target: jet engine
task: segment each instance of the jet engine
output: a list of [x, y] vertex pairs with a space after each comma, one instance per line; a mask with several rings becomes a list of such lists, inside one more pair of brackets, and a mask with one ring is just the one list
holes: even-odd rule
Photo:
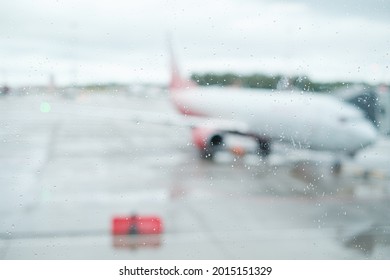
[[212, 128], [204, 127], [197, 127], [192, 129], [192, 139], [194, 144], [200, 152], [200, 156], [205, 159], [212, 159], [216, 151], [222, 149], [223, 145], [223, 134], [219, 131]]

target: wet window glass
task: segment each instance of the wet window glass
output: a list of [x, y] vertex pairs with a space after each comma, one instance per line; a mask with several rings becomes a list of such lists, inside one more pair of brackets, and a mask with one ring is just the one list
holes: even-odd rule
[[390, 70], [390, 2], [380, 0], [334, 1], [277, 0], [159, 1], [52, 1], [2, 0], [0, 19], [0, 259], [389, 259], [390, 225]]

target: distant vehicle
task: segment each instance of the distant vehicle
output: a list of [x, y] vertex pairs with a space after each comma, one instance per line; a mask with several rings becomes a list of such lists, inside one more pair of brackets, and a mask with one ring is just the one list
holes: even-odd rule
[[239, 135], [253, 138], [257, 143], [257, 154], [264, 157], [268, 156], [271, 152], [273, 142], [287, 142], [297, 147], [345, 154], [353, 156], [360, 150], [375, 142], [377, 138], [377, 131], [370, 121], [366, 119], [361, 111], [349, 104], [327, 95], [295, 93], [269, 90], [211, 87], [198, 87], [193, 81], [183, 79], [180, 75], [172, 52], [170, 94], [171, 100], [180, 113], [186, 116], [204, 118], [206, 124], [193, 126], [193, 142], [198, 149], [202, 158], [212, 159], [217, 152], [228, 148], [224, 141], [228, 135]]

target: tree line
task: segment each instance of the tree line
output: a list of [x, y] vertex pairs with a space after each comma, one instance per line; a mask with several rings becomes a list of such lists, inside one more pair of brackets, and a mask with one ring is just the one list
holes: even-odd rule
[[191, 79], [201, 86], [236, 86], [248, 88], [274, 89], [285, 88], [289, 89], [292, 88], [304, 91], [317, 92], [329, 92], [339, 88], [354, 84], [350, 82], [330, 82], [324, 83], [312, 81], [312, 80], [305, 76], [294, 76], [288, 77], [281, 75], [270, 75], [260, 74], [240, 75], [232, 73], [224, 73], [220, 74], [214, 73], [195, 73], [191, 75]]

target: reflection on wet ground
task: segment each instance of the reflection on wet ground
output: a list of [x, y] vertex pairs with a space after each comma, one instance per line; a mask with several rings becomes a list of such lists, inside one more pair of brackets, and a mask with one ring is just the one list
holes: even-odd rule
[[[333, 157], [328, 155], [290, 149], [278, 144], [269, 159], [263, 160], [253, 155], [238, 157], [222, 153], [212, 162], [200, 160], [190, 140], [190, 131], [184, 127], [167, 126], [131, 121], [126, 112], [140, 109], [163, 114], [174, 113], [164, 95], [151, 98], [133, 97], [117, 94], [82, 95], [72, 99], [49, 95], [7, 97], [0, 100], [1, 117], [0, 176], [0, 259], [112, 259], [116, 258], [153, 259], [354, 259], [389, 259], [389, 218], [390, 161], [388, 140], [384, 139], [376, 146], [366, 150], [355, 160], [346, 159], [339, 174], [332, 169]], [[161, 216], [164, 230], [162, 234], [115, 236], [110, 235], [113, 216], [134, 214]], [[40, 107], [43, 101], [50, 105], [50, 112], [41, 112]]]
[[113, 239], [113, 247], [117, 249], [130, 250], [136, 250], [153, 249], [157, 249], [161, 246], [162, 240], [161, 242], [162, 237], [159, 234], [155, 235], [140, 235], [136, 236], [132, 235], [114, 236]]

